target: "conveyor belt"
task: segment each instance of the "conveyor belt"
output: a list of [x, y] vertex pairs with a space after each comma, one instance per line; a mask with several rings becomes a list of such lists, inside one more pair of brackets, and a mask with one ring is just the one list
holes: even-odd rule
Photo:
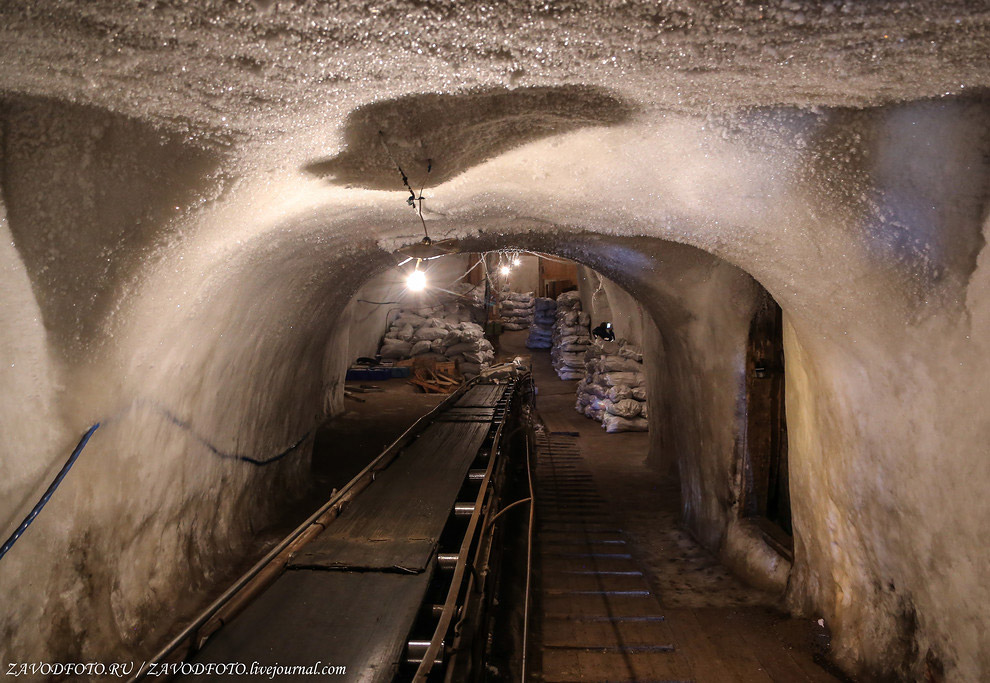
[[466, 408], [470, 407], [481, 408], [490, 408], [494, 407], [504, 392], [504, 386], [498, 385], [478, 384], [467, 390], [454, 404], [454, 408]]
[[329, 528], [290, 562], [290, 567], [417, 572], [424, 571], [432, 555], [461, 485], [491, 425], [490, 420], [486, 422], [440, 422], [430, 426]]
[[[434, 571], [437, 545], [466, 476], [486, 438], [502, 419], [505, 408], [497, 407], [507, 390], [506, 385], [477, 385], [468, 389], [453, 405], [438, 415], [340, 514], [321, 535], [294, 554], [285, 572], [235, 619], [218, 632], [195, 657], [192, 663], [258, 662], [262, 665], [307, 666], [319, 662], [347, 667], [348, 681], [391, 681], [394, 677], [409, 634]], [[210, 675], [197, 675], [194, 680], [215, 680]], [[297, 680], [291, 674], [278, 680]]]
[[[307, 571], [287, 571], [236, 619], [217, 633], [193, 661], [197, 663], [258, 662], [262, 665], [307, 666], [320, 662], [324, 665], [346, 666], [349, 681], [391, 681], [403, 651], [408, 630], [417, 613], [431, 573], [411, 574], [377, 572]], [[232, 681], [233, 677], [201, 675], [189, 678], [198, 681]], [[311, 680], [315, 677], [278, 676], [278, 681]]]
[[446, 411], [436, 419], [439, 422], [482, 422], [491, 423], [495, 417], [495, 408], [473, 407], [464, 407], [456, 406]]

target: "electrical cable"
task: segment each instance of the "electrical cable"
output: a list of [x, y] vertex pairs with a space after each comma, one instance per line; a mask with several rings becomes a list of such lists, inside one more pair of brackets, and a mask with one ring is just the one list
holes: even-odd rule
[[460, 276], [451, 283], [451, 286], [464, 278], [472, 271], [480, 265], [481, 261], [480, 259], [472, 266]]
[[272, 457], [264, 459], [222, 451], [204, 437], [195, 432], [191, 424], [175, 415], [166, 408], [153, 404], [149, 404], [172, 423], [184, 429], [196, 440], [215, 455], [224, 459], [236, 460], [258, 466], [265, 466], [281, 460], [297, 448], [312, 434], [313, 430], [309, 430], [287, 448]]
[[528, 634], [532, 563], [532, 556], [533, 534], [535, 511], [535, 493], [532, 480], [532, 470], [530, 454], [530, 439], [527, 433], [526, 442], [526, 457], [527, 477], [530, 495], [529, 516], [527, 538], [527, 567], [525, 584], [522, 645], [521, 671], [520, 682], [525, 683], [526, 679], [526, 670], [528, 643]]
[[551, 256], [544, 253], [527, 250], [523, 250], [523, 252], [532, 255], [551, 261], [559, 263], [568, 264], [574, 263], [574, 261], [557, 257]]
[[191, 424], [177, 416], [168, 409], [148, 401], [135, 401], [128, 408], [114, 416], [96, 423], [86, 431], [59, 472], [39, 500], [17, 528], [0, 548], [0, 560], [6, 554], [40, 513], [51, 498], [88, 443], [94, 432], [102, 425], [118, 419], [134, 406], [149, 406], [173, 424], [185, 430], [198, 442], [217, 457], [244, 462], [260, 467], [272, 464], [286, 457], [298, 448], [314, 431], [309, 430], [287, 448], [273, 456], [265, 459], [222, 451], [204, 437], [195, 432]]
[[529, 502], [531, 502], [531, 498], [528, 497], [523, 499], [518, 500], [505, 507], [501, 510], [490, 520], [489, 525], [493, 526], [496, 520], [509, 510], [519, 505]]
[[[429, 243], [430, 238], [423, 214], [422, 206], [424, 198], [421, 192], [418, 198], [410, 184], [407, 176], [397, 161], [392, 154], [385, 140], [385, 136], [383, 131], [379, 130], [380, 140], [390, 160], [394, 163], [400, 174], [403, 183], [410, 193], [407, 203], [416, 210], [422, 224], [424, 230], [425, 240]], [[427, 176], [430, 172], [432, 167], [432, 161], [428, 159], [427, 172]], [[425, 181], [422, 189], [425, 189]], [[417, 200], [418, 202], [418, 211], [417, 208]]]
[[0, 560], [7, 553], [31, 524], [51, 498], [55, 491], [61, 483], [85, 447], [93, 434], [100, 426], [99, 422], [90, 427], [83, 435], [66, 462], [51, 483], [40, 499], [16, 529], [0, 548]]

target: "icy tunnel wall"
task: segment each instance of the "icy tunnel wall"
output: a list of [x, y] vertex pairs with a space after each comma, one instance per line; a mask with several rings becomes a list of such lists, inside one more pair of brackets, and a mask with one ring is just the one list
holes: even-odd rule
[[[2, 660], [73, 661], [126, 659], [151, 652], [174, 619], [183, 619], [282, 504], [304, 490], [313, 428], [340, 407], [340, 384], [347, 355], [327, 352], [347, 346], [346, 328], [338, 323], [358, 285], [392, 263], [357, 231], [345, 246], [314, 233], [281, 231], [261, 238], [250, 230], [251, 220], [210, 213], [223, 203], [224, 178], [215, 173], [219, 158], [132, 120], [42, 100], [4, 103], [2, 162], [3, 297], [1, 343], [4, 352], [2, 404], [4, 538], [39, 497], [86, 427], [102, 424], [52, 501], [0, 564], [0, 589], [6, 597], [0, 619]], [[239, 208], [271, 222], [263, 206], [280, 203], [269, 196], [252, 206], [264, 187], [238, 193]], [[292, 197], [289, 204], [305, 207], [306, 197]], [[314, 278], [316, 261], [330, 269]]]
[[[438, 236], [461, 235], [470, 250], [516, 245], [577, 259], [635, 295], [657, 327], [644, 326], [645, 346], [663, 359], [649, 379], [665, 393], [651, 396], [655, 460], [681, 468], [687, 521], [696, 535], [718, 551], [731, 520], [743, 348], [755, 276], [784, 308], [795, 562], [787, 592], [794, 609], [829, 622], [838, 659], [850, 672], [897, 672], [910, 679], [943, 669], [952, 680], [975, 680], [987, 675], [987, 576], [987, 430], [990, 282], [986, 260], [987, 108], [979, 101], [948, 100], [866, 111], [753, 111], [720, 121], [668, 115], [606, 130], [580, 131], [510, 151], [442, 184], [432, 195], [430, 220]], [[343, 312], [360, 285], [390, 266], [389, 249], [418, 239], [418, 227], [394, 193], [330, 188], [296, 173], [239, 167], [242, 176], [218, 174], [223, 159], [130, 121], [42, 102], [4, 111], [3, 177], [4, 293], [0, 344], [17, 358], [3, 376], [4, 473], [12, 476], [2, 518], [12, 525], [88, 423], [112, 415], [44, 514], [0, 565], [0, 587], [10, 599], [2, 617], [4, 657], [110, 657], [151, 650], [157, 623], [179, 588], [194, 593], [301, 482], [308, 431], [339, 404], [339, 376], [348, 359], [332, 351], [348, 344]], [[76, 200], [103, 190], [127, 191], [138, 207], [163, 207], [152, 219], [120, 216], [120, 201], [79, 213]], [[117, 264], [109, 274], [73, 261], [75, 235]], [[93, 120], [107, 127], [93, 150], [118, 150], [79, 166]], [[286, 458], [264, 468], [225, 455], [267, 459], [286, 451]], [[37, 168], [77, 168], [57, 183]], [[141, 149], [144, 163], [127, 164], [129, 148]]]
[[583, 310], [588, 311], [592, 319], [592, 328], [606, 321], [611, 322], [617, 339], [625, 339], [633, 344], [642, 345], [644, 338], [644, 315], [642, 307], [635, 298], [607, 278], [601, 276], [592, 269], [578, 265], [578, 289], [581, 296]]

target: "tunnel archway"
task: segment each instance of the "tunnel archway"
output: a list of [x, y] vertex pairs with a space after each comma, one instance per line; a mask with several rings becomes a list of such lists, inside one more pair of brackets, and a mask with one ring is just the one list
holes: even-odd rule
[[[864, 645], [856, 634], [878, 627], [883, 642], [948, 643], [942, 632], [969, 632], [981, 621], [960, 586], [980, 586], [969, 569], [945, 573], [913, 559], [930, 556], [945, 520], [928, 516], [951, 491], [976, 491], [968, 450], [982, 434], [940, 387], [963, 385], [982, 361], [974, 349], [987, 318], [978, 301], [986, 269], [945, 265], [913, 276], [914, 264], [928, 257], [905, 240], [886, 240], [883, 199], [894, 189], [927, 187], [931, 168], [965, 169], [974, 182], [985, 177], [979, 145], [937, 144], [982, 120], [979, 106], [948, 100], [900, 108], [792, 119], [778, 113], [759, 112], [730, 131], [716, 172], [692, 165], [703, 187], [729, 187], [724, 198], [641, 168], [589, 196], [587, 178], [609, 176], [614, 159], [648, 150], [653, 159], [716, 142], [685, 121], [653, 131], [619, 131], [554, 140], [570, 161], [591, 150], [589, 161], [571, 175], [545, 146], [518, 150], [450, 181], [430, 218], [444, 231], [481, 235], [547, 231], [534, 241], [610, 267], [613, 280], [637, 285], [662, 317], [664, 354], [687, 360], [662, 369], [663, 376], [721, 415], [730, 415], [711, 378], [729, 376], [741, 358], [707, 367], [690, 349], [719, 348], [722, 329], [685, 308], [658, 277], [661, 267], [713, 313], [732, 308], [734, 275], [725, 265], [701, 259], [673, 242], [690, 242], [746, 268], [779, 300], [785, 313], [792, 457], [790, 472], [794, 494], [795, 540], [799, 560], [790, 583], [794, 608], [834, 620], [845, 661], [892, 661], [880, 645]], [[40, 399], [53, 413], [52, 453], [70, 432], [151, 392], [230, 450], [277, 454], [321, 417], [338, 364], [315, 339], [331, 339], [355, 280], [386, 266], [393, 244], [409, 242], [411, 220], [379, 195], [357, 191], [323, 194], [287, 219], [276, 209], [257, 224], [216, 209], [187, 219], [195, 228], [141, 266], [140, 278], [107, 321], [98, 321], [98, 342], [77, 356], [63, 357], [42, 344], [37, 365], [56, 378]], [[116, 621], [94, 628], [92, 641], [108, 644], [129, 632], [150, 605], [131, 598], [144, 575], [163, 587], [180, 584], [186, 567], [149, 568], [141, 557], [189, 552], [193, 566], [210, 568], [210, 554], [248, 532], [278, 485], [209, 459], [199, 445], [156, 417], [134, 410], [95, 441], [96, 464], [80, 464], [86, 491], [49, 509], [73, 520], [68, 531], [40, 519], [55, 549], [40, 551], [36, 565], [57, 567], [60, 554], [121, 558], [87, 582], [59, 569], [43, 570], [50, 584], [109, 603]], [[686, 485], [699, 504], [686, 508], [685, 517], [710, 547], [719, 546], [718, 511], [734, 497], [733, 488], [720, 482], [731, 462], [717, 462], [689, 474]], [[978, 239], [982, 225], [967, 214], [981, 194], [945, 189], [955, 176], [943, 176], [932, 205], [955, 207], [933, 222], [901, 215], [921, 237], [939, 227]], [[657, 435], [660, 459], [723, 449], [725, 429], [706, 424], [690, 433]], [[841, 135], [863, 129], [884, 133], [880, 165], [858, 157], [844, 167]], [[935, 163], [894, 172], [887, 164], [916, 139], [904, 132], [922, 121]], [[848, 195], [878, 198], [879, 208], [814, 184], [795, 172], [810, 153], [817, 161], [811, 172], [850, 179]], [[778, 121], [772, 155], [744, 153], [748, 125]], [[53, 589], [43, 608], [18, 609], [12, 618], [31, 622], [38, 614], [76, 609]], [[670, 239], [660, 255], [626, 248], [633, 233]], [[185, 507], [216, 523], [207, 530], [198, 522], [160, 533]], [[889, 617], [915, 609], [933, 620], [916, 626]], [[948, 335], [948, 353], [931, 357], [927, 350]], [[147, 510], [129, 493], [149, 486]], [[666, 407], [691, 426], [695, 419], [681, 406]], [[217, 487], [231, 493], [218, 509], [213, 502]], [[533, 176], [545, 181], [531, 196], [526, 185]], [[982, 531], [964, 525], [965, 546]], [[162, 482], [181, 482], [189, 490], [169, 492]], [[123, 509], [114, 529], [100, 528]], [[811, 147], [788, 146], [793, 134]], [[939, 486], [918, 487], [928, 474]], [[593, 176], [588, 167], [601, 162], [605, 169]], [[15, 457], [30, 457], [33, 441]], [[72, 519], [74, 502], [86, 511]], [[906, 404], [915, 417], [905, 425]], [[693, 268], [676, 263], [682, 253]], [[532, 163], [544, 153], [552, 162]], [[20, 564], [12, 576], [31, 571]]]
[[[130, 477], [189, 481], [185, 491], [156, 490], [156, 511], [141, 515], [137, 531], [106, 537], [97, 529], [97, 544], [132, 568], [126, 571], [135, 578], [146, 571], [164, 586], [187, 569], [143, 566], [138, 559], [155, 549], [192, 543], [194, 572], [212, 573], [220, 566], [216, 548], [242, 549], [243, 538], [271, 518], [280, 497], [300, 486], [299, 453], [259, 470], [213, 457], [192, 434], [204, 435], [219, 449], [267, 459], [308, 433], [325, 412], [339, 410], [341, 381], [348, 359], [337, 354], [346, 333], [347, 303], [363, 282], [393, 265], [396, 260], [375, 241], [358, 238], [355, 245], [341, 250], [342, 235], [328, 239], [319, 219], [310, 231], [297, 223], [294, 229], [263, 233], [235, 247], [227, 240], [187, 250], [183, 263], [164, 262], [160, 279], [148, 278], [118, 338], [136, 342], [118, 346], [110, 366], [135, 368], [99, 391], [100, 399], [88, 409], [124, 417], [108, 424], [93, 444], [94, 459], [81, 463], [80, 470], [97, 490], [109, 485], [111, 472]], [[611, 238], [563, 231], [547, 235], [524, 223], [511, 227], [501, 222], [499, 232], [482, 232], [463, 241], [466, 249], [480, 250], [514, 246], [552, 253], [586, 264], [648, 301], [650, 314], [664, 319], [654, 339], [664, 347], [665, 365], [654, 369], [659, 382], [683, 384], [692, 400], [663, 401], [680, 425], [691, 423], [694, 403], [713, 400], [731, 415], [733, 398], [719, 395], [736, 368], [733, 351], [718, 346], [717, 371], [704, 370], [701, 383], [691, 370], [701, 360], [692, 353], [692, 340], [669, 332], [677, 325], [689, 325], [697, 315], [676, 291], [689, 285], [697, 299], [712, 307], [716, 327], [727, 324], [738, 338], [744, 323], [730, 312], [750, 294], [755, 283], [739, 270], [692, 247], [643, 238]], [[707, 434], [724, 446], [732, 444], [732, 426], [713, 417], [691, 429], [658, 429], [653, 444], [658, 459], [675, 467], [679, 449], [695, 464], [685, 475], [692, 498], [686, 513], [715, 544], [723, 533], [717, 511], [705, 510], [701, 499], [708, 487], [725, 492], [730, 486], [718, 463], [700, 464], [697, 440]], [[126, 591], [129, 579], [108, 596], [122, 623], [134, 624], [151, 605], [146, 595], [133, 605]], [[134, 448], [136, 434], [155, 434], [161, 449], [154, 459], [143, 458]], [[189, 518], [187, 529], [163, 538], [154, 530], [164, 519]], [[193, 429], [178, 429], [158, 412], [144, 409], [152, 401], [165, 406]], [[190, 272], [202, 274], [192, 299], [179, 294]], [[106, 500], [127, 508], [127, 489], [114, 484]], [[727, 298], [712, 303], [709, 294], [713, 274]], [[652, 275], [658, 261], [670, 269], [670, 280], [658, 281]], [[685, 334], [699, 333], [708, 345], [718, 341], [703, 327]], [[360, 236], [364, 223], [356, 219], [346, 230]]]

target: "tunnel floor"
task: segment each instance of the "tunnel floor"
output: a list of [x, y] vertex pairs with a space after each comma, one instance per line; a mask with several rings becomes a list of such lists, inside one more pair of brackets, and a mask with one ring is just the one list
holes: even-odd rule
[[[531, 356], [538, 393], [536, 403], [547, 432], [538, 436], [537, 495], [546, 499], [537, 505], [538, 523], [534, 552], [541, 566], [536, 583], [538, 607], [535, 628], [540, 681], [614, 680], [777, 681], [840, 681], [815, 662], [826, 655], [827, 642], [811, 620], [793, 619], [780, 610], [780, 598], [742, 584], [677, 524], [680, 502], [678, 482], [647, 467], [648, 433], [606, 434], [599, 425], [574, 411], [576, 381], [561, 381], [553, 371], [548, 352], [525, 349], [525, 332], [510, 332], [501, 337], [501, 354]], [[586, 574], [573, 573], [584, 561]], [[569, 619], [558, 608], [567, 603]], [[639, 617], [641, 621], [631, 623], [621, 617]], [[574, 645], [593, 645], [578, 653]], [[601, 555], [587, 561], [578, 555]]]

